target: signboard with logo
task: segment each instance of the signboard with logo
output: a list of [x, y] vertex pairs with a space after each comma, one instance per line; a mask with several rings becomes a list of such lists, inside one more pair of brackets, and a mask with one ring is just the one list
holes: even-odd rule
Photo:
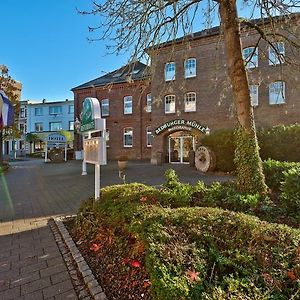
[[205, 134], [209, 133], [209, 128], [206, 126], [201, 125], [201, 124], [194, 120], [175, 119], [164, 123], [157, 128], [155, 130], [155, 134], [158, 135], [166, 131], [170, 132], [174, 131], [183, 130], [190, 131], [194, 129], [200, 131], [200, 132]]
[[83, 108], [81, 118], [81, 132], [90, 132], [103, 130], [103, 122], [100, 122], [101, 118], [101, 115], [100, 104], [97, 98], [92, 98], [90, 97], [85, 99], [83, 103]]

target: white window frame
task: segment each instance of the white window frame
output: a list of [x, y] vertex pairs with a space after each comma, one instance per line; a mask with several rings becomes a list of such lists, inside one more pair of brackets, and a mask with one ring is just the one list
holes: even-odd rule
[[[176, 99], [175, 95], [166, 95], [165, 98], [165, 114], [169, 114], [177, 112], [176, 111], [176, 105], [175, 103]], [[174, 105], [171, 105], [172, 103], [168, 103], [166, 102], [171, 101], [172, 99], [173, 104]], [[172, 106], [174, 108], [171, 111]], [[166, 109], [169, 108], [168, 110]]]
[[[185, 94], [184, 95], [184, 111], [187, 112], [195, 112], [196, 110], [196, 93], [194, 92], [189, 92]], [[194, 102], [194, 104], [192, 108], [187, 107], [189, 106], [189, 102]], [[193, 97], [193, 101], [192, 99]]]
[[[102, 117], [107, 116], [109, 116], [109, 99], [107, 98], [103, 99], [101, 101], [101, 113]], [[104, 111], [106, 110], [102, 108], [106, 108], [107, 112]]]
[[152, 147], [152, 143], [153, 137], [152, 132], [152, 128], [151, 126], [147, 126], [146, 129], [146, 143], [148, 148]]
[[152, 100], [151, 93], [148, 93], [146, 97], [146, 112], [151, 112], [152, 110]]
[[[43, 122], [36, 122], [35, 125], [35, 132], [43, 132]], [[39, 130], [37, 130], [38, 127]]]
[[[246, 64], [246, 68], [249, 69], [258, 67], [258, 48], [252, 47], [247, 47], [243, 49], [243, 58]], [[247, 59], [251, 57], [251, 60], [249, 60]], [[254, 52], [253, 56], [252, 54], [253, 52]], [[252, 55], [252, 57], [250, 56]]]
[[[56, 121], [58, 122], [49, 122], [49, 131], [53, 132], [63, 130], [63, 126], [61, 121]], [[53, 124], [60, 124], [61, 125], [60, 128], [53, 130], [51, 125]]]
[[276, 82], [272, 82], [269, 86], [269, 104], [272, 105], [277, 105], [286, 103], [285, 98], [286, 100], [285, 93], [285, 82], [283, 81], [274, 81]]
[[[132, 148], [133, 146], [133, 128], [131, 127], [127, 127], [123, 129], [123, 147], [126, 148]], [[131, 145], [127, 144], [126, 143], [126, 136], [131, 136]]]
[[35, 107], [35, 116], [43, 116], [43, 107]]
[[176, 69], [175, 62], [169, 62], [165, 64], [164, 75], [165, 73], [165, 81], [171, 81], [175, 80], [176, 73]]
[[74, 131], [74, 121], [69, 121], [69, 129], [70, 131]]
[[185, 78], [189, 78], [196, 77], [197, 62], [196, 58], [189, 58], [185, 60], [184, 65]]
[[[133, 113], [132, 98], [132, 96], [125, 96], [123, 99], [124, 106], [123, 110], [124, 108], [124, 115], [131, 114]], [[128, 105], [128, 104], [130, 104], [129, 108]]]
[[69, 114], [74, 114], [74, 105], [69, 105], [69, 109], [68, 110]]
[[61, 115], [62, 113], [62, 106], [50, 106], [49, 109], [49, 115]]
[[277, 49], [278, 52], [278, 54], [270, 44], [269, 48], [269, 65], [275, 65], [279, 64], [284, 63], [285, 51], [285, 46], [284, 42], [276, 42], [271, 44]]
[[252, 84], [250, 85], [249, 86], [249, 91], [251, 103], [252, 108], [253, 107], [257, 107], [259, 103], [258, 100], [258, 90], [259, 86], [257, 85]]

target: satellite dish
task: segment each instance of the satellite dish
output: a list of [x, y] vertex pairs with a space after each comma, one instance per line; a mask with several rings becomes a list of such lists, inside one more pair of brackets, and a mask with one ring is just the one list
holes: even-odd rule
[[201, 146], [196, 150], [195, 155], [195, 165], [198, 171], [205, 172], [212, 171], [215, 169], [216, 165], [216, 157], [213, 151], [207, 147]]

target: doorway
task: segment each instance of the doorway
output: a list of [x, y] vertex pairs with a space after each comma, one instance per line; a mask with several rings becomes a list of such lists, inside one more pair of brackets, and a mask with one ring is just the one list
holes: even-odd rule
[[192, 136], [169, 136], [168, 139], [168, 149], [169, 163], [188, 164], [189, 164], [189, 151], [191, 150], [195, 150], [195, 138]]

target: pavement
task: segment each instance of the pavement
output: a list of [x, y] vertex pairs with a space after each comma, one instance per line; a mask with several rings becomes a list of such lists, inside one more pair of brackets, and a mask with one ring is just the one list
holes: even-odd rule
[[[81, 164], [78, 160], [64, 163], [45, 163], [40, 159], [30, 159], [11, 163], [11, 167], [7, 173], [0, 175], [0, 300], [19, 299], [78, 299], [66, 266], [47, 221], [52, 217], [68, 215], [76, 213], [81, 202], [94, 194], [94, 174], [92, 165], [88, 165], [88, 175], [81, 176]], [[164, 172], [171, 167], [175, 169], [182, 182], [196, 183], [199, 179], [209, 183], [215, 181], [223, 181], [233, 178], [228, 176], [219, 176], [203, 174], [187, 165], [173, 165], [153, 166], [146, 162], [129, 162], [125, 174], [125, 182], [138, 182], [157, 186], [164, 182]], [[113, 184], [120, 184], [124, 182], [119, 177], [117, 162], [111, 162], [101, 168], [101, 187]]]

